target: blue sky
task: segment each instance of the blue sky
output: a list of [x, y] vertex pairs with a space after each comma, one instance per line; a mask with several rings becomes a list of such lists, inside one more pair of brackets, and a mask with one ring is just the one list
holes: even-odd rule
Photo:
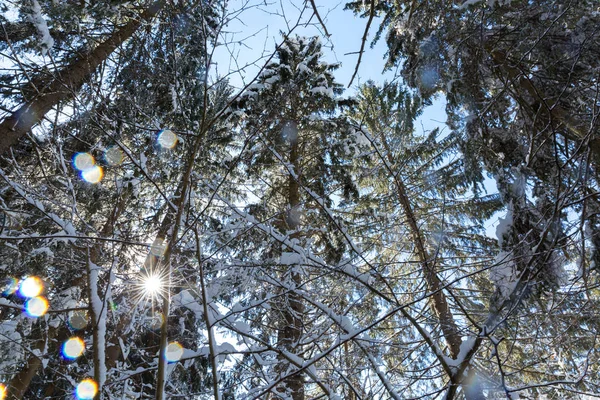
[[[262, 0], [246, 1], [236, 0], [230, 3], [230, 14], [243, 7], [248, 8], [236, 16], [227, 27], [227, 33], [224, 37], [229, 44], [218, 49], [214, 58], [217, 64], [216, 71], [220, 76], [246, 65], [241, 73], [236, 73], [230, 76], [230, 81], [234, 86], [241, 87], [255, 76], [282, 37], [281, 32], [288, 32], [292, 29], [293, 34], [321, 37], [326, 61], [332, 63], [340, 63], [341, 67], [336, 73], [336, 80], [347, 87], [355, 69], [367, 19], [355, 17], [352, 12], [344, 10], [345, 1], [314, 1], [331, 37], [326, 37], [308, 2], [305, 9], [300, 9], [305, 2], [296, 0]], [[346, 94], [350, 95], [354, 93], [359, 84], [371, 80], [378, 82], [394, 79], [395, 71], [384, 71], [387, 47], [384, 40], [379, 41], [372, 49], [370, 44], [379, 26], [379, 20], [374, 20], [370, 27], [369, 38], [359, 68], [357, 76]], [[427, 109], [416, 125], [418, 131], [429, 131], [437, 127], [444, 129], [446, 117], [444, 96], [439, 96], [431, 107]]]
[[[336, 72], [336, 80], [347, 88], [355, 69], [362, 39], [367, 22], [367, 18], [359, 18], [349, 11], [344, 10], [345, 0], [337, 1], [314, 1], [331, 37], [326, 37], [317, 19], [313, 14], [309, 1], [291, 0], [235, 0], [230, 3], [230, 13], [243, 7], [247, 8], [228, 24], [226, 37], [227, 42], [236, 42], [227, 46], [221, 46], [215, 54], [214, 60], [217, 64], [217, 73], [222, 75], [243, 66], [247, 66], [241, 72], [229, 76], [230, 83], [239, 88], [254, 78], [282, 38], [281, 32], [287, 33], [292, 29], [293, 34], [308, 36], [321, 36], [326, 61], [332, 63], [340, 63], [341, 67]], [[396, 71], [392, 70], [384, 71], [387, 46], [383, 38], [371, 49], [371, 43], [379, 26], [379, 20], [375, 19], [371, 25], [367, 45], [361, 61], [357, 75], [351, 87], [346, 90], [346, 95], [353, 95], [359, 84], [371, 80], [380, 83], [394, 79]], [[415, 123], [417, 133], [426, 133], [438, 127], [443, 132], [448, 129], [445, 124], [447, 117], [445, 111], [445, 97], [440, 94]], [[498, 213], [485, 223], [486, 233], [495, 238], [495, 228], [502, 213]], [[488, 178], [485, 183], [486, 190], [490, 193], [496, 192], [495, 182]], [[304, 3], [306, 8], [301, 8]]]

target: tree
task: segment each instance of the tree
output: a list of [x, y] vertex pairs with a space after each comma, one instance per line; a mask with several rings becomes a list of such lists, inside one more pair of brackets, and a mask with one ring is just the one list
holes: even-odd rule
[[[482, 234], [481, 224], [497, 210], [500, 204], [496, 195], [474, 198], [463, 178], [465, 165], [455, 154], [459, 146], [458, 136], [452, 134], [442, 137], [438, 129], [422, 136], [415, 133], [413, 122], [423, 109], [419, 98], [394, 84], [387, 83], [380, 87], [370, 82], [360, 88], [358, 108], [352, 115], [360, 125], [374, 151], [372, 155], [364, 160], [362, 169], [368, 171], [360, 181], [360, 188], [367, 193], [357, 205], [359, 219], [371, 220], [373, 209], [390, 210], [393, 217], [379, 217], [379, 224], [369, 224], [369, 236], [377, 240], [370, 243], [371, 251], [379, 254], [376, 267], [380, 273], [379, 278], [385, 285], [381, 289], [397, 302], [388, 306], [390, 317], [404, 322], [400, 331], [391, 321], [382, 324], [382, 329], [394, 337], [394, 346], [408, 353], [417, 351], [408, 343], [425, 341], [420, 358], [423, 369], [434, 375], [445, 375], [450, 397], [460, 386], [470, 398], [482, 398], [481, 388], [472, 385], [476, 371], [462, 362], [462, 357], [469, 344], [471, 332], [478, 330], [472, 314], [484, 300], [475, 290], [477, 286], [470, 282], [464, 282], [462, 277], [475, 273], [490, 249], [491, 241]], [[401, 309], [407, 300], [430, 306], [429, 314], [422, 310], [413, 316], [414, 311]], [[409, 371], [404, 370], [405, 376], [399, 376], [405, 383], [405, 396], [413, 390]], [[403, 356], [389, 355], [399, 366], [403, 364]], [[422, 384], [428, 379], [422, 376], [418, 381]], [[438, 330], [442, 332], [440, 338], [435, 334]], [[440, 368], [436, 374], [430, 370]], [[388, 340], [383, 335], [382, 344]], [[431, 366], [427, 363], [437, 359]]]
[[[84, 50], [83, 54], [79, 54], [62, 68], [52, 73], [50, 78], [45, 77], [36, 79], [31, 79], [26, 75], [28, 81], [26, 85], [32, 87], [34, 91], [26, 90], [24, 98], [24, 104], [4, 118], [0, 126], [0, 154], [4, 153], [34, 126], [42, 120], [49, 111], [63, 101], [72, 99], [74, 95], [90, 77], [93, 72], [102, 64], [105, 63], [114, 50], [121, 45], [137, 31], [143, 22], [151, 21], [164, 6], [166, 2], [161, 0], [150, 4], [139, 17], [131, 20], [122, 27], [118, 27], [104, 42], [90, 50]], [[44, 38], [50, 35], [46, 23], [36, 23]], [[44, 21], [39, 11], [40, 6], [37, 0], [33, 0], [32, 4], [36, 13], [36, 18]], [[11, 38], [7, 36], [7, 42], [11, 42]], [[18, 54], [13, 56], [18, 60]]]
[[[45, 277], [45, 295], [55, 316], [49, 325], [19, 315], [21, 301], [11, 288], [6, 292], [10, 300], [4, 320], [12, 327], [14, 344], [33, 348], [2, 373], [15, 377], [7, 384], [10, 396], [35, 398], [64, 395], [72, 391], [72, 384], [90, 374], [98, 388], [96, 397], [119, 392], [121, 396], [156, 392], [150, 384], [157, 381], [152, 372], [158, 364], [167, 365], [153, 351], [168, 348], [156, 340], [154, 325], [148, 326], [147, 301], [140, 304], [140, 297], [148, 296], [140, 271], [140, 248], [147, 247], [148, 236], [158, 233], [159, 239], [169, 238], [169, 247], [179, 239], [177, 225], [183, 218], [172, 210], [188, 210], [192, 167], [204, 167], [206, 180], [215, 170], [214, 157], [228, 140], [222, 116], [231, 92], [223, 81], [209, 88], [205, 80], [195, 78], [207, 72], [210, 61], [209, 49], [225, 19], [220, 3], [208, 3], [200, 6], [186, 1], [166, 7], [161, 17], [170, 22], [147, 26], [147, 30], [136, 30], [130, 41], [122, 41], [123, 51], [117, 60], [103, 60], [106, 70], [98, 84], [75, 87], [78, 101], [67, 121], [55, 121], [52, 133], [41, 143], [33, 142], [37, 158], [19, 157], [3, 163], [5, 215], [32, 216], [45, 237], [38, 239], [28, 236], [31, 231], [6, 231], [9, 241], [27, 240], [34, 247], [44, 250], [31, 253], [40, 259], [37, 270], [29, 260], [21, 266], [14, 264], [9, 269], [11, 282], [34, 276]], [[60, 348], [72, 334], [89, 341], [91, 349], [89, 358], [71, 363], [67, 353], [59, 358]], [[165, 337], [175, 338], [172, 313], [188, 320], [190, 333], [202, 322], [165, 302], [167, 308], [158, 327]], [[87, 312], [88, 326], [65, 325], [66, 317], [74, 309]], [[180, 257], [154, 252], [151, 256], [167, 265]], [[2, 251], [16, 253], [15, 261], [32, 249], [7, 246]], [[132, 351], [121, 335], [129, 332], [141, 347]], [[187, 363], [200, 370], [206, 367], [205, 358], [195, 357]], [[134, 72], [141, 61], [150, 63], [147, 75]], [[74, 168], [82, 170], [80, 178], [88, 182], [79, 182], [68, 160], [72, 156]], [[194, 32], [185, 31], [176, 23], [196, 24]], [[148, 369], [137, 380], [134, 371], [143, 365]], [[184, 161], [173, 163], [171, 158], [180, 152], [185, 155]], [[155, 124], [173, 128], [178, 134], [168, 130], [157, 131]], [[147, 273], [158, 273], [164, 265], [149, 267]], [[156, 91], [140, 91], [142, 82], [145, 88], [155, 85]], [[201, 146], [207, 137], [213, 144], [210, 149]], [[78, 62], [90, 67], [89, 59], [81, 58]], [[125, 26], [131, 31], [131, 24], [140, 26], [142, 19]], [[165, 75], [172, 79], [164, 91]], [[76, 271], [69, 262], [85, 267]], [[27, 326], [34, 324], [36, 330], [28, 333]], [[178, 383], [194, 385], [180, 377]], [[179, 150], [173, 150], [179, 135]], [[40, 374], [39, 367], [51, 365]], [[138, 285], [138, 291], [130, 291], [132, 285]], [[134, 76], [138, 85], [130, 85]], [[183, 136], [191, 139], [183, 145]]]
[[[415, 1], [393, 2], [370, 2], [365, 11], [359, 2], [348, 3], [347, 7], [370, 18], [377, 14], [383, 18], [378, 33], [378, 37], [386, 30], [390, 65], [400, 65], [406, 82], [426, 101], [439, 92], [446, 94], [449, 125], [462, 139], [462, 151], [467, 167], [465, 174], [472, 182], [476, 191], [484, 179], [484, 171], [493, 176], [508, 214], [501, 222], [497, 233], [500, 250], [496, 261], [490, 268], [490, 278], [497, 288], [490, 300], [489, 313], [480, 335], [510, 326], [511, 347], [532, 333], [526, 328], [539, 329], [537, 325], [517, 324], [518, 316], [526, 310], [536, 310], [532, 316], [561, 320], [560, 314], [569, 312], [569, 307], [560, 311], [548, 305], [563, 301], [579, 301], [582, 291], [595, 304], [595, 293], [589, 289], [588, 263], [595, 251], [589, 247], [596, 234], [585, 235], [583, 229], [595, 215], [596, 203], [585, 194], [596, 192], [598, 164], [596, 102], [598, 62], [594, 55], [597, 51], [597, 5], [586, 2], [564, 4], [560, 2], [426, 2]], [[517, 391], [539, 393], [545, 386], [528, 389], [527, 383], [544, 381], [544, 368], [531, 375], [515, 365], [530, 365], [536, 361], [519, 359], [508, 368], [500, 358], [497, 362], [504, 392], [508, 396]], [[589, 348], [569, 345], [561, 346], [566, 358], [588, 359]], [[591, 390], [595, 382], [566, 379], [561, 388], [566, 391]], [[522, 381], [506, 382], [515, 377], [503, 369], [522, 371]], [[564, 376], [585, 374], [582, 370], [565, 368]], [[580, 261], [568, 271], [562, 269], [577, 257]], [[538, 358], [549, 350], [540, 345]], [[595, 332], [585, 336], [594, 341]], [[472, 355], [480, 351], [478, 342]], [[576, 331], [582, 327], [569, 326]], [[565, 285], [570, 278], [572, 286]]]
[[306, 259], [308, 253], [318, 255], [333, 263], [339, 262], [345, 246], [339, 232], [334, 229], [317, 229], [335, 222], [329, 210], [333, 195], [356, 196], [356, 191], [344, 166], [345, 156], [341, 146], [351, 127], [343, 117], [334, 115], [348, 102], [337, 97], [342, 93], [341, 85], [335, 82], [332, 72], [338, 67], [322, 61], [321, 43], [318, 38], [288, 37], [276, 51], [277, 60], [267, 65], [256, 82], [243, 93], [237, 107], [244, 112], [244, 129], [255, 134], [258, 139], [247, 150], [246, 162], [249, 175], [255, 182], [269, 187], [260, 203], [247, 206], [251, 215], [272, 220], [271, 224], [286, 241], [269, 243], [272, 239], [261, 237], [263, 243], [258, 244], [270, 266], [264, 273], [272, 278], [257, 278], [276, 285], [277, 300], [271, 303], [271, 328], [275, 325], [278, 360], [274, 371], [282, 382], [275, 389], [275, 395], [283, 398], [287, 395], [296, 400], [305, 398], [304, 373], [294, 372], [299, 366], [296, 358], [303, 358], [309, 351], [302, 344], [311, 331], [310, 322], [314, 317], [302, 297], [313, 285], [310, 281], [313, 274], [310, 261]]
[[[295, 30], [315, 26], [329, 36], [327, 16], [315, 2], [298, 3], [296, 23], [281, 9], [287, 27], [274, 51], [265, 51], [256, 79], [236, 89], [215, 71], [234, 76], [215, 55], [224, 46], [236, 65], [240, 61], [228, 45], [250, 45], [252, 35], [240, 41], [227, 32], [228, 23], [250, 8], [279, 16], [275, 4], [185, 0], [158, 2], [67, 2], [24, 0], [18, 9], [1, 6], [0, 50], [11, 65], [2, 72], [3, 118], [30, 125], [0, 158], [0, 397], [25, 398], [95, 398], [294, 399], [317, 398], [347, 399], [573, 397], [598, 394], [598, 236], [597, 111], [597, 6], [589, 2], [469, 1], [462, 4], [437, 1], [354, 2], [349, 7], [369, 18], [364, 38], [378, 15], [390, 49], [389, 66], [400, 65], [406, 82], [370, 82], [358, 88], [354, 99], [345, 99], [335, 78], [338, 65], [323, 61], [327, 46], [314, 37], [294, 36]], [[415, 128], [433, 97], [442, 92], [447, 98], [450, 129], [419, 133]], [[33, 121], [12, 113], [23, 106], [41, 110]], [[500, 215], [495, 238], [490, 236], [490, 223]], [[150, 7], [160, 4], [154, 16], [143, 19]], [[90, 56], [104, 45], [101, 57]]]

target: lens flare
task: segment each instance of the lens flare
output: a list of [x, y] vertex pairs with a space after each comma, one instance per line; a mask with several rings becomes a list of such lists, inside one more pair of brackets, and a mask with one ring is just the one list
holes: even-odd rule
[[287, 121], [283, 127], [282, 132], [282, 137], [286, 140], [291, 143], [296, 143], [298, 139], [298, 125], [293, 121]]
[[47, 299], [43, 297], [33, 297], [28, 300], [25, 304], [25, 310], [28, 315], [35, 318], [43, 316], [47, 312], [49, 305]]
[[73, 360], [77, 358], [82, 354], [85, 349], [85, 345], [82, 339], [78, 337], [74, 337], [69, 339], [63, 344], [62, 349], [62, 354], [64, 358], [69, 360]]
[[19, 284], [17, 279], [13, 277], [7, 277], [9, 278], [5, 278], [3, 283], [0, 287], [1, 293], [1, 295], [7, 297], [15, 293], [19, 287]]
[[166, 360], [171, 363], [179, 361], [183, 355], [184, 350], [182, 346], [177, 342], [172, 342], [170, 343], [169, 343], [166, 350], [165, 355]]
[[81, 177], [86, 181], [93, 184], [99, 183], [102, 179], [104, 175], [103, 170], [100, 166], [95, 165], [90, 168], [81, 171]]
[[151, 301], [153, 305], [158, 301], [167, 296], [169, 292], [169, 288], [171, 287], [168, 269], [147, 269], [144, 267], [141, 269], [134, 285], [138, 297], [138, 301]]
[[70, 311], [68, 318], [68, 323], [71, 328], [75, 330], [79, 330], [83, 329], [87, 326], [89, 322], [89, 318], [87, 312], [82, 310], [78, 310], [76, 311]]
[[87, 153], [77, 153], [73, 159], [73, 164], [76, 169], [80, 171], [80, 176], [86, 181], [94, 184], [99, 182], [103, 177], [103, 171], [101, 167], [97, 165], [94, 158], [91, 154]]
[[174, 148], [178, 141], [178, 138], [176, 134], [170, 130], [168, 129], [164, 129], [166, 130], [162, 130], [158, 133], [157, 142], [162, 148], [170, 149]]
[[0, 400], [4, 400], [6, 398], [7, 394], [7, 389], [5, 385], [1, 383], [0, 384]]
[[76, 395], [77, 399], [82, 400], [90, 400], [94, 398], [98, 390], [98, 386], [94, 380], [88, 378], [82, 381], [77, 385], [76, 390]]
[[95, 160], [93, 156], [91, 154], [87, 153], [78, 153], [74, 156], [73, 160], [73, 164], [76, 169], [80, 171], [84, 171], [91, 168], [95, 166]]
[[124, 154], [122, 150], [117, 146], [112, 146], [107, 149], [106, 150], [104, 154], [104, 158], [107, 164], [111, 166], [117, 166], [123, 163], [124, 158]]
[[32, 298], [38, 296], [43, 290], [43, 283], [41, 279], [35, 276], [30, 276], [22, 281], [19, 287], [19, 295], [25, 298]]

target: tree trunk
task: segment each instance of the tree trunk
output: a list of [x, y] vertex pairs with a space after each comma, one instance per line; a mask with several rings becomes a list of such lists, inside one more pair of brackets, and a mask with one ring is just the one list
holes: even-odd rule
[[139, 18], [133, 19], [115, 32], [104, 42], [85, 54], [77, 58], [64, 68], [56, 73], [55, 78], [44, 87], [37, 87], [39, 93], [33, 99], [29, 100], [0, 123], [0, 155], [4, 154], [12, 146], [36, 124], [40, 122], [47, 113], [60, 102], [71, 99], [89, 77], [108, 57], [114, 50], [133, 35], [144, 22], [150, 20], [162, 9], [166, 2], [165, 0], [160, 0], [155, 2], [144, 11]]
[[[168, 208], [167, 213], [161, 224], [157, 238], [160, 240], [167, 240], [163, 256], [150, 253], [145, 262], [145, 268], [159, 273], [160, 276], [165, 276], [171, 279], [171, 257], [173, 249], [172, 245], [176, 242], [181, 224], [181, 220], [190, 189], [190, 181], [195, 159], [207, 130], [202, 130], [196, 138], [188, 156], [183, 172], [182, 179], [176, 191], [174, 209]], [[157, 375], [157, 387], [155, 395], [156, 400], [162, 400], [166, 397], [164, 392], [166, 384], [166, 370], [167, 364], [166, 353], [168, 341], [168, 316], [170, 308], [170, 294], [162, 295], [162, 313], [164, 318], [164, 322], [161, 328], [158, 368]], [[167, 282], [167, 291], [169, 286]]]
[[[40, 356], [32, 356], [28, 359], [25, 367], [19, 371], [19, 373], [13, 377], [8, 386], [7, 400], [15, 400], [22, 399], [36, 373], [41, 366], [43, 354], [41, 354], [45, 347], [45, 341], [40, 338], [36, 342], [32, 349], [40, 351]], [[57, 331], [55, 328], [48, 331], [48, 338], [54, 338]]]
[[[292, 354], [296, 354], [299, 348], [298, 344], [302, 334], [302, 316], [304, 312], [304, 306], [300, 294], [292, 288], [283, 298], [282, 321], [284, 325], [278, 335], [278, 347]], [[288, 231], [294, 232], [299, 226], [298, 208], [300, 203], [300, 189], [298, 180], [299, 172], [299, 139], [290, 142], [290, 157], [289, 162], [296, 176], [289, 175], [288, 180], [288, 197], [287, 201], [289, 210], [283, 227], [287, 225]], [[280, 393], [287, 391], [293, 400], [304, 400], [304, 379], [303, 374], [297, 373], [286, 378], [277, 389]], [[289, 283], [294, 289], [301, 286], [301, 274], [293, 269], [290, 273]], [[286, 374], [290, 363], [281, 356], [278, 364], [281, 373]], [[292, 237], [298, 237], [298, 233], [292, 233]]]
[[[431, 306], [440, 324], [443, 336], [448, 346], [451, 357], [456, 360], [459, 354], [462, 342], [460, 330], [454, 319], [443, 290], [443, 284], [438, 276], [434, 265], [425, 247], [425, 243], [414, 214], [412, 205], [408, 197], [404, 183], [399, 175], [394, 173], [390, 168], [390, 172], [393, 176], [396, 187], [398, 198], [408, 223], [410, 232], [415, 244], [417, 255], [428, 288], [431, 293]], [[469, 367], [469, 378], [465, 380], [461, 377], [449, 376], [452, 383], [446, 398], [452, 399], [458, 386], [462, 387], [466, 400], [480, 400], [485, 399], [480, 386], [476, 382], [474, 370]], [[391, 166], [395, 162], [384, 134], [380, 136], [381, 141], [387, 154], [387, 160]]]

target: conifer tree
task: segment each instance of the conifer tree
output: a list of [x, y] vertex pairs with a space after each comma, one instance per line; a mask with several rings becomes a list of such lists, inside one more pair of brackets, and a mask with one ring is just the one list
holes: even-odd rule
[[[177, 238], [177, 229], [173, 229], [173, 205], [189, 214], [178, 217], [182, 221], [196, 219], [196, 223], [205, 222], [188, 202], [195, 185], [197, 198], [206, 194], [197, 186], [199, 180], [208, 179], [223, 167], [216, 159], [220, 159], [230, 135], [223, 118], [217, 116], [226, 108], [231, 92], [227, 84], [221, 81], [209, 89], [204, 78], [210, 63], [208, 49], [224, 23], [220, 3], [179, 2], [162, 9], [161, 23], [147, 25], [119, 43], [123, 48], [116, 58], [102, 61], [106, 68], [100, 75], [84, 77], [88, 85], [70, 88], [69, 95], [78, 98], [66, 121], [61, 117], [53, 121], [51, 135], [43, 132], [30, 144], [36, 157], [16, 151], [17, 158], [2, 161], [3, 216], [14, 216], [4, 233], [8, 238], [1, 251], [13, 260], [2, 275], [14, 285], [2, 288], [10, 308], [3, 309], [2, 321], [11, 327], [14, 343], [36, 352], [16, 352], [12, 363], [3, 365], [1, 373], [9, 394], [15, 398], [70, 397], [77, 383], [86, 377], [93, 379], [98, 388], [95, 398], [113, 394], [120, 397], [155, 395], [157, 379], [155, 372], [159, 359], [161, 328], [167, 337], [194, 352], [198, 346], [198, 327], [205, 322], [180, 302], [171, 306], [167, 314], [153, 313], [149, 296], [160, 302], [165, 292], [151, 293], [143, 285], [145, 275], [158, 274], [158, 267], [143, 271], [143, 261], [149, 254], [164, 263], [178, 264], [196, 257], [194, 251], [179, 249], [169, 261], [158, 250], [161, 246], [148, 247], [156, 234], [164, 239], [168, 233]], [[44, 281], [44, 295], [49, 302], [51, 318], [30, 318], [20, 312], [23, 301], [13, 289], [28, 276], [37, 276]], [[194, 380], [178, 371], [171, 373], [171, 390], [206, 391], [208, 382], [200, 378], [207, 369], [206, 357], [197, 356], [187, 363]], [[87, 349], [72, 360], [61, 354], [61, 346], [73, 336], [85, 341]], [[190, 290], [195, 290], [198, 281], [181, 282], [176, 278], [185, 275], [184, 267], [179, 267], [173, 278]], [[81, 313], [85, 324], [70, 325], [72, 313]], [[13, 247], [11, 236], [24, 237], [28, 245]], [[174, 326], [184, 322], [190, 337], [183, 337]], [[191, 168], [203, 167], [203, 174], [192, 182]], [[29, 226], [46, 237], [37, 239]], [[184, 243], [193, 249], [188, 235]], [[144, 18], [134, 20], [139, 27]], [[201, 146], [208, 139], [212, 146]], [[148, 370], [130, 374], [138, 368]]]
[[236, 105], [244, 114], [244, 130], [256, 134], [256, 139], [248, 150], [245, 160], [248, 176], [258, 184], [267, 185], [260, 203], [248, 206], [251, 214], [258, 218], [267, 218], [279, 234], [286, 238], [285, 244], [266, 238], [268, 245], [262, 245], [265, 274], [272, 274], [267, 281], [276, 288], [276, 298], [271, 303], [270, 318], [275, 329], [278, 358], [274, 371], [279, 382], [273, 393], [282, 398], [305, 399], [305, 374], [296, 371], [300, 366], [297, 361], [309, 353], [313, 344], [306, 342], [314, 312], [302, 297], [313, 285], [310, 281], [315, 272], [311, 265], [310, 255], [314, 254], [332, 263], [338, 263], [346, 248], [340, 230], [336, 230], [331, 212], [333, 195], [349, 197], [358, 194], [344, 165], [347, 155], [343, 150], [343, 144], [350, 132], [350, 124], [338, 113], [348, 101], [338, 98], [342, 91], [341, 86], [334, 81], [333, 72], [337, 67], [323, 62], [319, 38], [288, 37], [276, 51], [277, 60], [266, 66], [256, 83], [250, 86]]
[[[597, 304], [597, 293], [588, 289], [599, 277], [589, 269], [595, 255], [597, 199], [584, 194], [595, 192], [598, 184], [597, 94], [598, 52], [598, 6], [594, 2], [488, 1], [445, 2], [441, 1], [379, 1], [370, 3], [352, 2], [347, 7], [371, 19], [377, 15], [382, 17], [377, 39], [385, 35], [389, 50], [388, 66], [400, 65], [405, 82], [426, 102], [441, 91], [447, 98], [448, 124], [461, 143], [460, 151], [465, 163], [464, 178], [477, 191], [487, 175], [494, 179], [506, 212], [499, 222], [495, 259], [486, 269], [489, 281], [495, 288], [489, 299], [486, 322], [480, 330], [489, 335], [498, 328], [512, 347], [495, 344], [492, 350], [478, 341], [471, 356], [503, 352], [507, 361], [498, 358], [494, 367], [502, 377], [501, 387], [506, 395], [513, 394], [506, 386], [522, 387], [513, 391], [537, 396], [543, 393], [566, 393], [570, 390], [588, 391], [594, 384], [593, 380], [570, 381], [565, 388], [550, 384], [527, 389], [527, 385], [544, 382], [548, 370], [560, 369], [564, 374], [581, 375], [582, 371], [567, 365], [543, 367], [530, 374], [526, 367], [547, 355], [551, 348], [539, 342], [538, 353], [530, 358], [525, 357], [526, 351], [517, 351], [521, 338], [531, 337], [539, 329], [552, 331], [550, 342], [561, 335], [561, 331], [539, 322], [545, 318], [566, 329], [560, 313], [567, 313], [585, 297], [593, 304]], [[564, 358], [593, 360], [588, 353], [595, 334], [584, 334], [585, 328], [573, 324], [568, 329], [585, 337], [579, 347], [567, 342], [560, 348]], [[549, 304], [563, 304], [564, 309]], [[514, 371], [521, 371], [518, 380]]]

